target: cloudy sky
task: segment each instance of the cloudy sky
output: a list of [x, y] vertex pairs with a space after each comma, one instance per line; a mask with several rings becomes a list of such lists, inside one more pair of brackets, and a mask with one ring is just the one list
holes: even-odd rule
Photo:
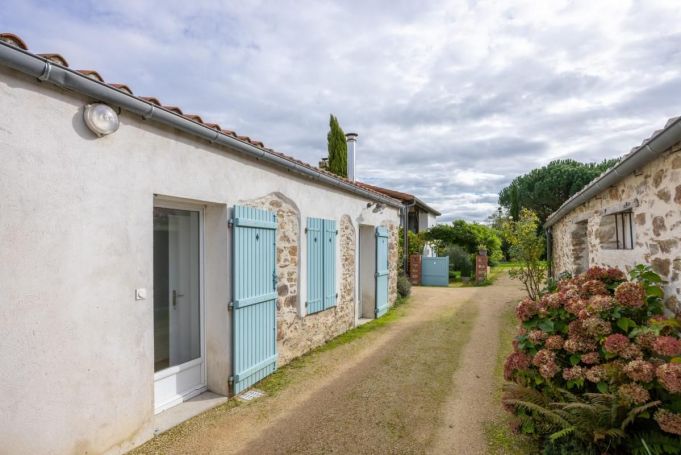
[[127, 83], [137, 95], [158, 97], [161, 101], [263, 141], [267, 146], [315, 164], [325, 154], [329, 113], [337, 115], [344, 130], [358, 132], [358, 178], [363, 181], [416, 194], [442, 212], [444, 221], [459, 218], [482, 220], [495, 210], [498, 191], [518, 175], [559, 157], [590, 161], [622, 155], [681, 110], [681, 5], [678, 1], [506, 1], [492, 2], [424, 0], [414, 1], [163, 1], [119, 0], [115, 2], [3, 0], [0, 30], [20, 34], [33, 52], [60, 52], [75, 69], [97, 69], [107, 81]]

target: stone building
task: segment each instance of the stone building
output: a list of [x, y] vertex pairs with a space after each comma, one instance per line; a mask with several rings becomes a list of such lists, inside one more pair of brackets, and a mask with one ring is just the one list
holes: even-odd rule
[[96, 71], [71, 69], [61, 55], [32, 53], [18, 36], [0, 33], [0, 250], [3, 260], [0, 269], [0, 380], [5, 401], [0, 410], [0, 452], [16, 454], [61, 453], [123, 453], [203, 407], [189, 406], [188, 400], [200, 394], [208, 405], [249, 387], [280, 366], [360, 323], [358, 319], [378, 316], [395, 301], [398, 261], [397, 237], [402, 202], [267, 148], [260, 142], [244, 137], [153, 98], [136, 96], [127, 85], [107, 83]]
[[681, 118], [669, 119], [664, 128], [656, 132], [639, 146], [632, 149], [618, 164], [601, 175], [567, 201], [547, 219], [545, 226], [549, 235], [549, 251], [554, 277], [563, 272], [579, 273], [594, 265], [617, 267], [626, 271], [637, 264], [648, 264], [666, 280], [666, 305], [670, 312], [681, 315], [681, 207]]

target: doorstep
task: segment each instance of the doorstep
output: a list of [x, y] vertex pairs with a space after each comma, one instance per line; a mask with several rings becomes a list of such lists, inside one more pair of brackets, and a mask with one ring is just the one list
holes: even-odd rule
[[206, 391], [190, 399], [164, 411], [154, 416], [154, 436], [166, 431], [195, 416], [226, 402], [228, 398], [224, 396], [216, 394], [212, 392]]
[[356, 326], [360, 326], [369, 322], [375, 319], [369, 318], [359, 318]]

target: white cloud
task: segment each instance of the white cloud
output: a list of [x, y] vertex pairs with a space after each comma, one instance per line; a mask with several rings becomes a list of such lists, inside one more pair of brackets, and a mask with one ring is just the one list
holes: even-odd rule
[[364, 2], [272, 1], [231, 2], [214, 0], [198, 2], [179, 1], [59, 2], [7, 0], [3, 5], [0, 29], [21, 35], [35, 52], [61, 52], [74, 68], [97, 69], [108, 81], [128, 83], [138, 95], [151, 95], [257, 139], [276, 149], [314, 163], [324, 154], [329, 112], [339, 116], [343, 128], [360, 133], [358, 176], [372, 183], [413, 192], [452, 218], [483, 219], [495, 209], [495, 194], [515, 176], [560, 156], [592, 161], [622, 155], [678, 112], [677, 94], [681, 88], [681, 51], [676, 31], [681, 14], [677, 1], [557, 1], [474, 2], [441, 0]]

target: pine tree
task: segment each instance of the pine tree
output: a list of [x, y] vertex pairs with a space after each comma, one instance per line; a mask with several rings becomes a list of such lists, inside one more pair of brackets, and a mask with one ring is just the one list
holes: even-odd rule
[[345, 134], [339, 124], [337, 119], [334, 115], [330, 115], [330, 129], [327, 136], [328, 152], [328, 170], [333, 173], [342, 177], [347, 177], [347, 146]]

